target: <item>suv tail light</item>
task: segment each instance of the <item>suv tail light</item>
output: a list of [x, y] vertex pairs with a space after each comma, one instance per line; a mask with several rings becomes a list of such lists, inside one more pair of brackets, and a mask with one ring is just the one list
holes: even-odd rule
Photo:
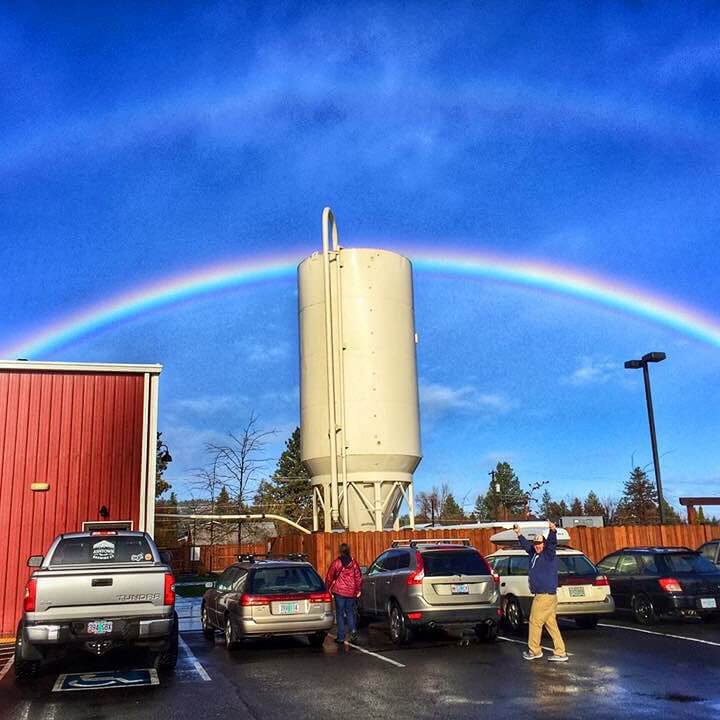
[[330, 592], [322, 592], [318, 593], [311, 593], [309, 598], [310, 603], [327, 603], [331, 602], [332, 598]]
[[500, 578], [499, 574], [494, 571], [490, 571], [495, 585], [499, 585], [500, 583]]
[[424, 563], [421, 554], [416, 551], [416, 569], [408, 577], [406, 582], [408, 586], [418, 585], [422, 585], [425, 576], [424, 569]]
[[175, 605], [175, 579], [172, 573], [165, 573], [164, 580], [164, 596], [163, 605]]
[[609, 586], [608, 578], [604, 575], [598, 575], [593, 582], [593, 586], [598, 587], [605, 586]]
[[670, 593], [679, 593], [683, 592], [682, 587], [677, 579], [673, 578], [660, 578], [658, 581], [660, 586], [663, 591]]
[[260, 606], [269, 606], [271, 601], [269, 597], [265, 596], [255, 595], [245, 593], [241, 597], [240, 602], [241, 606], [247, 607]]
[[24, 595], [23, 606], [24, 612], [35, 612], [36, 608], [37, 586], [37, 580], [33, 578], [27, 582]]

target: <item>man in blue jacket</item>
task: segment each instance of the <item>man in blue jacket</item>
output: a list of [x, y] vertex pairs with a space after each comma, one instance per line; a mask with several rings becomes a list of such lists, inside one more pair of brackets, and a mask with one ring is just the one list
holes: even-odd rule
[[513, 529], [518, 536], [519, 543], [529, 556], [529, 582], [530, 590], [534, 595], [529, 622], [528, 650], [522, 654], [525, 660], [536, 660], [544, 656], [540, 645], [543, 627], [547, 628], [554, 645], [554, 653], [548, 660], [555, 662], [564, 662], [568, 661], [564, 643], [556, 620], [558, 576], [558, 562], [556, 554], [557, 540], [556, 525], [549, 521], [549, 531], [546, 540], [542, 534], [537, 534], [531, 543], [521, 534], [518, 524], [514, 525]]

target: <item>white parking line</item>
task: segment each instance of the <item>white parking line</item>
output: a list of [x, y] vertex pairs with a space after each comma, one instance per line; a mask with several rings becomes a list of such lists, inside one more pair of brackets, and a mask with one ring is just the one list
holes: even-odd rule
[[[369, 655], [386, 662], [397, 667], [403, 668], [407, 667], [405, 665], [396, 661], [386, 657], [374, 652], [367, 650], [367, 649], [349, 642], [345, 643], [351, 647], [365, 654]], [[329, 637], [335, 638], [336, 636], [329, 634]]]
[[211, 681], [211, 678], [205, 669], [193, 654], [189, 647], [181, 637], [178, 638], [179, 646], [183, 648], [196, 671], [203, 681]]
[[14, 660], [14, 657], [11, 657], [7, 663], [5, 665], [0, 671], [0, 680], [2, 680], [8, 672], [13, 664]]
[[720, 647], [720, 642], [716, 642], [702, 639], [648, 630], [641, 628], [605, 623], [598, 623], [598, 627], [604, 627], [618, 629], [670, 638], [714, 646]]
[[[527, 641], [520, 640], [498, 635], [498, 639], [509, 642], [523, 645], [527, 645]], [[552, 653], [554, 652], [553, 648], [545, 646], [541, 646], [542, 649]], [[572, 656], [574, 653], [566, 652], [567, 656]]]

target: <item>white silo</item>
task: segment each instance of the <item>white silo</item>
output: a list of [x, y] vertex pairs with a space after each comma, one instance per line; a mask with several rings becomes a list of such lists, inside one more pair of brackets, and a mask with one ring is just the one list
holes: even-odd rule
[[[322, 512], [326, 531], [338, 524], [351, 530], [379, 530], [396, 523], [403, 499], [407, 500], [411, 521], [414, 515], [412, 475], [421, 458], [412, 277], [411, 261], [395, 253], [374, 249], [346, 249], [339, 246], [334, 216], [328, 207], [323, 214], [323, 252], [308, 257], [298, 266], [301, 382], [302, 459], [310, 473], [313, 486], [313, 528], [317, 530]], [[328, 234], [332, 228], [332, 248]]]

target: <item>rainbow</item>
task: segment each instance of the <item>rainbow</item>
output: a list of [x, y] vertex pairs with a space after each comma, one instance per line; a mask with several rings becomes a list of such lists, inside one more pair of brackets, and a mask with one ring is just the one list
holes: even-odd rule
[[[527, 287], [584, 300], [640, 318], [644, 318], [720, 348], [720, 321], [707, 314], [671, 299], [577, 270], [536, 261], [509, 258], [490, 254], [416, 249], [404, 251], [412, 260], [416, 270], [458, 277], [482, 278]], [[99, 330], [154, 309], [232, 288], [292, 277], [302, 256], [295, 254], [247, 259], [194, 270], [141, 287], [80, 310], [31, 333], [0, 350], [0, 357], [23, 357], [35, 359]]]

